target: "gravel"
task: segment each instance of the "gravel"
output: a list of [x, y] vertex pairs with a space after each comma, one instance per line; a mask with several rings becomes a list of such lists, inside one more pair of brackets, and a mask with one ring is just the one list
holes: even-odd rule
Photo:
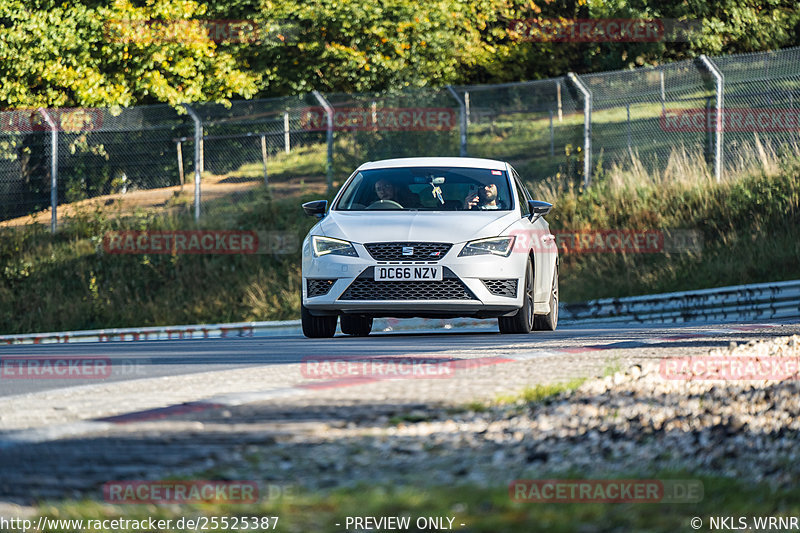
[[[310, 489], [376, 484], [445, 485], [471, 483], [483, 486], [506, 485], [514, 479], [570, 472], [589, 478], [638, 474], [644, 476], [667, 470], [728, 477], [788, 487], [800, 476], [800, 449], [797, 445], [800, 422], [800, 392], [796, 373], [788, 380], [706, 380], [694, 373], [691, 379], [666, 379], [658, 363], [634, 364], [612, 375], [586, 381], [578, 388], [532, 404], [519, 401], [512, 405], [492, 406], [485, 410], [454, 413], [451, 408], [418, 406], [404, 413], [371, 411], [360, 416], [350, 410], [347, 424], [319, 424], [312, 432], [281, 437], [269, 446], [248, 446], [246, 453], [259, 459], [242, 471], [235, 465], [221, 471], [226, 476], [281, 482], [287, 480]], [[800, 337], [796, 335], [713, 350], [707, 356], [718, 359], [747, 357], [766, 364], [778, 357], [800, 362]], [[391, 424], [399, 419], [424, 421]]]

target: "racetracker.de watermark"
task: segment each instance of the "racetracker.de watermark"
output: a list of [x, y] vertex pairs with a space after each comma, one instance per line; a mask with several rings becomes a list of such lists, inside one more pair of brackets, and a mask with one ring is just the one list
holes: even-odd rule
[[515, 236], [514, 251], [520, 253], [527, 253], [530, 249], [540, 252], [557, 252], [561, 254], [636, 253], [701, 253], [703, 246], [703, 236], [699, 230], [627, 230], [599, 229], [597, 230], [516, 230], [511, 233]]
[[[333, 109], [333, 130], [338, 131], [450, 131], [459, 123], [455, 109], [434, 107], [406, 108], [398, 108], [342, 107]], [[327, 126], [327, 115], [325, 109], [321, 107], [308, 107], [301, 112], [301, 120], [302, 128], [310, 131], [325, 130]]]
[[694, 21], [684, 21], [672, 19], [625, 19], [621, 18], [595, 19], [543, 18], [536, 17], [524, 19], [515, 19], [510, 21], [507, 28], [510, 39], [517, 41], [569, 43], [602, 42], [687, 42], [692, 34], [700, 31], [702, 27], [701, 23]]
[[509, 485], [509, 495], [512, 500], [518, 502], [545, 503], [696, 503], [702, 501], [704, 494], [704, 487], [702, 482], [698, 480], [622, 479], [612, 480], [583, 479], [529, 479], [525, 480], [514, 480]]
[[697, 356], [682, 358], [666, 358], [661, 360], [659, 369], [661, 377], [668, 380], [708, 381], [715, 380], [773, 380], [777, 381], [790, 380], [797, 380], [800, 367], [800, 361], [797, 357], [729, 356]]
[[189, 19], [171, 20], [154, 19], [134, 20], [120, 20], [108, 20], [104, 25], [104, 36], [109, 42], [148, 44], [179, 43], [185, 44], [196, 43], [208, 40], [218, 44], [233, 44], [244, 43], [249, 44], [282, 43], [294, 40], [299, 32], [295, 24], [287, 22], [260, 23], [252, 20], [231, 20], [227, 19], [209, 20], [193, 20]]
[[105, 379], [112, 375], [112, 362], [110, 358], [104, 357], [16, 357], [0, 357], [0, 379]]
[[54, 123], [52, 126], [41, 109], [26, 109], [12, 110], [0, 112], [0, 131], [10, 133], [26, 133], [55, 131], [72, 133], [96, 131], [102, 128], [103, 122], [103, 110], [98, 108], [55, 108], [43, 110]]
[[666, 132], [707, 132], [716, 131], [718, 126], [717, 116], [722, 117], [719, 125], [725, 132], [743, 132], [766, 133], [796, 132], [800, 131], [800, 109], [788, 108], [724, 108], [719, 115], [715, 109], [695, 108], [693, 109], [667, 110], [661, 114], [660, 121], [661, 129]]
[[155, 480], [151, 481], [109, 481], [102, 486], [104, 500], [108, 503], [115, 504], [178, 504], [223, 503], [242, 504], [256, 503], [259, 499], [259, 487], [255, 481], [232, 481], [198, 480], [185, 481], [175, 480]]
[[18, 379], [22, 380], [39, 379], [104, 379], [114, 376], [142, 376], [146, 374], [147, 367], [151, 362], [147, 359], [117, 359], [113, 360], [107, 357], [88, 356], [84, 357], [64, 357], [8, 356], [0, 357], [0, 379]]
[[301, 375], [307, 379], [318, 379], [322, 380], [354, 378], [393, 379], [444, 379], [453, 377], [459, 365], [459, 361], [441, 358], [420, 356], [421, 357], [405, 356], [401, 357], [387, 356], [366, 357], [362, 356], [307, 356], [302, 359], [301, 366]]
[[289, 254], [297, 251], [299, 244], [298, 236], [291, 232], [239, 230], [158, 230], [150, 231], [126, 230], [106, 232], [103, 239], [103, 249], [110, 254], [216, 254], [239, 255], [268, 254]]

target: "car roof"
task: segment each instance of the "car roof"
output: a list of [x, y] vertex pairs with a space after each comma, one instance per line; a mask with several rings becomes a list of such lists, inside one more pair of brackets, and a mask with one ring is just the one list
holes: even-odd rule
[[406, 158], [390, 159], [364, 163], [356, 170], [366, 170], [388, 168], [419, 167], [448, 167], [471, 168], [502, 170], [506, 170], [506, 163], [502, 161], [478, 158], [456, 157], [418, 157], [414, 158]]

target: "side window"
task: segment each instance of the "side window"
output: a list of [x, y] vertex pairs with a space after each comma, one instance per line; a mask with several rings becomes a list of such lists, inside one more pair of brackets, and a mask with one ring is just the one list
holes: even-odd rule
[[516, 171], [512, 169], [513, 180], [517, 193], [520, 205], [520, 209], [523, 217], [526, 217], [530, 215], [530, 210], [529, 210], [527, 202], [530, 197], [525, 190]]

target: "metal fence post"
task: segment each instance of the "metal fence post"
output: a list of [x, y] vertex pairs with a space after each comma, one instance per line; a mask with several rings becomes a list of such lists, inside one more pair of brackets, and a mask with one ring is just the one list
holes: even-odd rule
[[177, 147], [177, 151], [178, 167], [180, 181], [181, 191], [182, 193], [183, 189], [185, 180], [183, 164], [182, 144], [182, 140], [178, 140], [176, 143]]
[[591, 164], [592, 154], [591, 125], [592, 104], [592, 93], [575, 73], [569, 72], [568, 78], [584, 96], [584, 187], [588, 187], [591, 182], [592, 162]]
[[626, 126], [627, 134], [627, 146], [629, 154], [633, 159], [633, 155], [631, 141], [631, 127], [630, 108], [630, 104], [626, 102], [626, 116], [627, 128]]
[[716, 80], [716, 91], [715, 144], [715, 163], [714, 168], [715, 178], [717, 182], [721, 181], [723, 169], [723, 147], [724, 125], [723, 115], [724, 111], [724, 76], [720, 70], [707, 56], [703, 54], [698, 57]]
[[200, 184], [201, 176], [201, 169], [202, 159], [201, 155], [202, 129], [202, 121], [195, 111], [187, 104], [182, 104], [193, 119], [195, 125], [194, 144], [194, 160], [195, 188], [195, 221], [199, 221], [200, 215], [201, 188]]
[[332, 192], [333, 186], [333, 108], [330, 104], [319, 91], [315, 90], [314, 89], [313, 94], [317, 100], [324, 109], [326, 113], [327, 121], [326, 131], [327, 133], [327, 153], [326, 176], [328, 193]]
[[284, 149], [286, 154], [290, 153], [290, 134], [289, 119], [289, 115], [288, 111], [284, 111], [283, 115], [284, 127]]
[[460, 157], [467, 157], [467, 115], [465, 102], [458, 94], [450, 84], [446, 87], [450, 93], [459, 104], [460, 132]]
[[705, 111], [705, 120], [704, 124], [707, 132], [706, 149], [706, 163], [708, 164], [711, 160], [712, 156], [713, 136], [713, 131], [711, 117], [711, 98], [707, 96], [706, 100]]
[[[791, 113], [793, 113], [794, 107], [794, 103], [793, 92], [789, 90], [788, 94], [789, 100], [789, 108]], [[796, 144], [796, 139], [795, 130], [792, 130], [791, 133], [792, 144]]]
[[557, 99], [558, 119], [561, 123], [563, 119], [562, 102], [562, 96], [561, 92], [562, 88], [562, 83], [559, 78], [556, 83], [557, 95]]
[[264, 179], [265, 187], [268, 187], [269, 183], [268, 182], [268, 176], [267, 157], [268, 153], [266, 139], [266, 137], [263, 133], [260, 137], [260, 144], [261, 148], [262, 160], [264, 175]]
[[466, 120], [467, 126], [469, 126], [471, 121], [470, 120], [470, 95], [469, 91], [465, 91], [464, 93], [464, 97], [466, 114]]
[[58, 128], [55, 122], [45, 109], [40, 107], [38, 110], [47, 123], [51, 134], [51, 233], [55, 233], [57, 228], [58, 182]]

